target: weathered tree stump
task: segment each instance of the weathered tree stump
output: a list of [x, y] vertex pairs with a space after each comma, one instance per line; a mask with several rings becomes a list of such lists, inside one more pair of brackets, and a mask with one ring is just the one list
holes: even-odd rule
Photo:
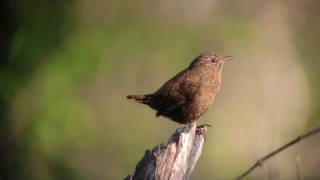
[[193, 124], [186, 125], [176, 130], [169, 139], [167, 143], [156, 146], [153, 150], [146, 150], [146, 151], [143, 157], [136, 166], [135, 172], [133, 176], [130, 175], [125, 178], [125, 180], [185, 180], [189, 179], [197, 161], [201, 154], [203, 145], [204, 144], [206, 131], [208, 126], [206, 125], [202, 125], [196, 128], [196, 123], [191, 123]]

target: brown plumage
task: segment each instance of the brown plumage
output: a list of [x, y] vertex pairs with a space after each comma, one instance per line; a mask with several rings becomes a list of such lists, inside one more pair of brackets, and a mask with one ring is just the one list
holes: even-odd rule
[[231, 56], [226, 56], [224, 57], [214, 53], [206, 52], [201, 54], [196, 58], [194, 59], [188, 67], [169, 80], [153, 93], [144, 95], [128, 95], [127, 98], [146, 105], [157, 111], [155, 116], [163, 116], [169, 118], [174, 121], [180, 123], [190, 123], [196, 120], [205, 113], [208, 108], [212, 103], [217, 93], [219, 92], [221, 84], [221, 73], [225, 60], [231, 59]]

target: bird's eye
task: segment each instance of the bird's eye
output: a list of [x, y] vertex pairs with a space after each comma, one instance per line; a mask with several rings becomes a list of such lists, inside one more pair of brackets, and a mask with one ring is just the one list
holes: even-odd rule
[[212, 60], [211, 58], [211, 62], [214, 63], [217, 61], [213, 58]]

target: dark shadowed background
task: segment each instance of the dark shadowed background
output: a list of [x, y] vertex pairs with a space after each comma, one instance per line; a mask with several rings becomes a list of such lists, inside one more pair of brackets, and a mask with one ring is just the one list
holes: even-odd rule
[[[6, 180], [25, 179], [120, 179], [133, 172], [136, 163], [142, 156], [145, 150], [165, 141], [178, 125], [163, 118], [155, 119], [153, 110], [125, 100], [125, 95], [133, 93], [147, 93], [156, 90], [163, 82], [188, 65], [200, 52], [211, 50], [224, 55], [233, 55], [235, 60], [225, 65], [221, 91], [212, 107], [200, 121], [214, 126], [209, 130], [203, 153], [195, 169], [192, 179], [231, 179], [237, 176], [257, 159], [301, 133], [320, 125], [320, 33], [320, 0], [271, 0], [267, 1], [241, 0], [234, 1], [228, 0], [142, 0], [136, 1], [122, 0], [116, 1], [100, 0], [6, 0], [1, 2], [0, 55], [1, 60], [0, 73], [0, 179]], [[252, 174], [249, 179], [295, 179], [298, 171], [303, 179], [320, 179], [320, 143], [318, 134], [274, 158]]]

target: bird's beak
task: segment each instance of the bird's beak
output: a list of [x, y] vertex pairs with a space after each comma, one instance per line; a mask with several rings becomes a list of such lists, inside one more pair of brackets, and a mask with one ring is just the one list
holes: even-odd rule
[[224, 61], [229, 61], [233, 59], [233, 56], [225, 56], [223, 57]]

